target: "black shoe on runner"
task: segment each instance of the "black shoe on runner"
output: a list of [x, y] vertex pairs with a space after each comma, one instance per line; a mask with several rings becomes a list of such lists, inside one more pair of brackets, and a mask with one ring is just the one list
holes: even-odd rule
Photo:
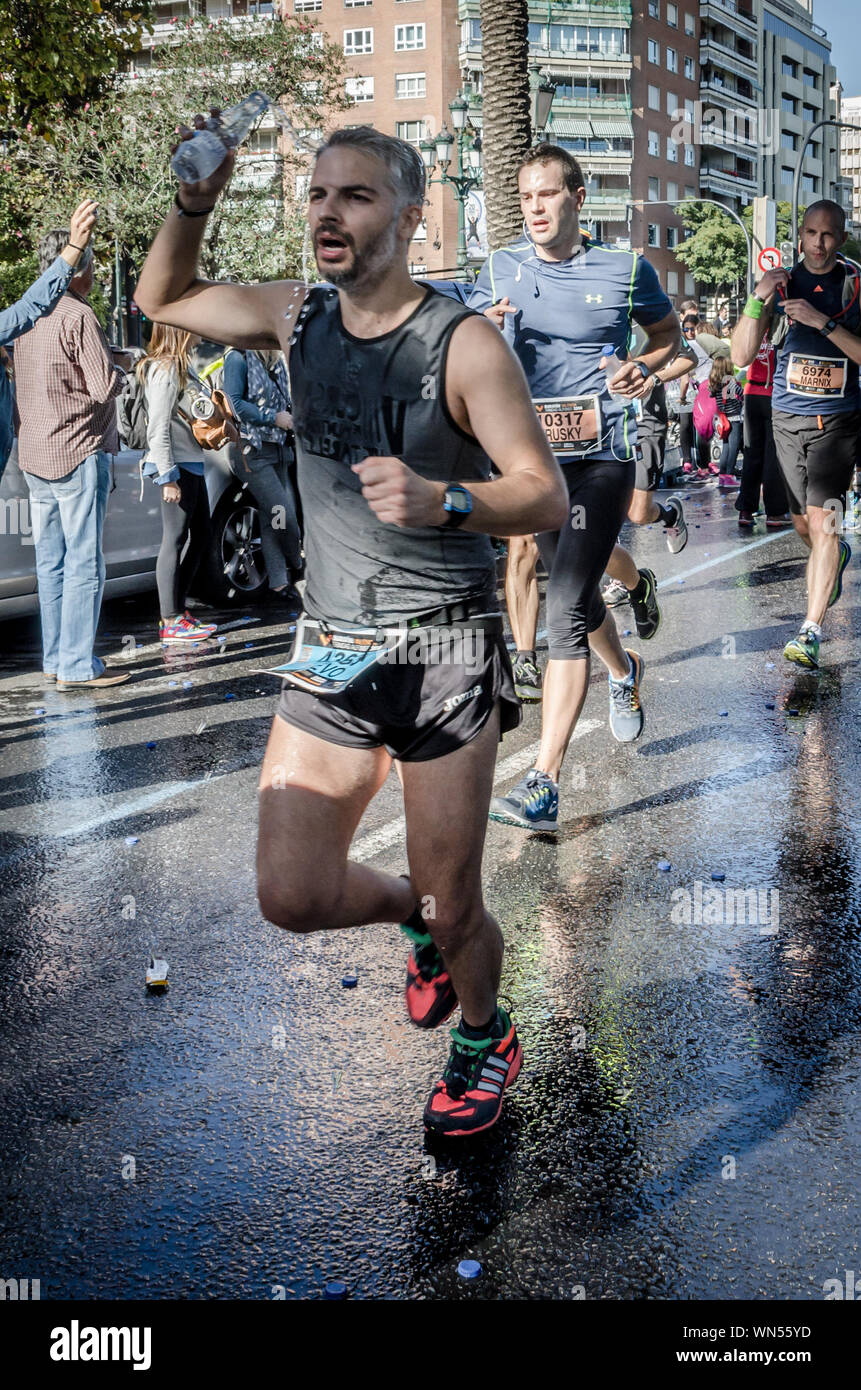
[[516, 694], [522, 702], [540, 702], [542, 698], [542, 673], [536, 662], [527, 657], [515, 661], [513, 670]]
[[656, 595], [656, 581], [653, 571], [644, 568], [638, 570], [640, 580], [637, 587], [630, 595], [631, 603], [638, 634], [641, 640], [649, 640], [654, 637], [660, 627], [661, 615]]
[[449, 1059], [441, 1079], [435, 1085], [424, 1112], [425, 1129], [441, 1137], [466, 1137], [490, 1128], [499, 1119], [505, 1088], [515, 1080], [521, 1068], [523, 1055], [514, 1024], [504, 1008], [499, 1005], [495, 1024], [491, 1029], [492, 1036], [481, 1039], [467, 1038], [460, 1029], [451, 1029], [452, 1044]]

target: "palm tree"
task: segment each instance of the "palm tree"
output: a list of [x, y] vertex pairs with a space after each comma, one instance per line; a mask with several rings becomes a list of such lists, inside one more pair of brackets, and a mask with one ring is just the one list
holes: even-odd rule
[[492, 249], [517, 239], [522, 229], [516, 172], [517, 163], [531, 144], [531, 104], [528, 64], [528, 0], [481, 0], [480, 13], [482, 37], [483, 93], [482, 147], [489, 244]]

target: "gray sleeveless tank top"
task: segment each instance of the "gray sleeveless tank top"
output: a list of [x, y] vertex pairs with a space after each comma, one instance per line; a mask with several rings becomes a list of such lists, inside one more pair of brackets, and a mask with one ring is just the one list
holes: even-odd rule
[[444, 527], [402, 528], [378, 521], [362, 494], [360, 481], [350, 466], [371, 456], [396, 456], [422, 477], [448, 483], [488, 480], [492, 466], [485, 452], [449, 416], [445, 398], [446, 357], [453, 329], [473, 311], [433, 289], [401, 326], [375, 339], [358, 339], [344, 330], [337, 290], [326, 285], [313, 287], [297, 322], [289, 356], [299, 491], [303, 510], [307, 584], [304, 604], [310, 616], [348, 623], [390, 625], [446, 604], [473, 600], [495, 611], [495, 560], [489, 536]]

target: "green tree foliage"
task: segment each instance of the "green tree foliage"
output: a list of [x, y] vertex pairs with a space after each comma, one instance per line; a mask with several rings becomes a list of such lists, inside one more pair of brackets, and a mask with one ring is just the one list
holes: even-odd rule
[[141, 34], [153, 12], [152, 0], [3, 0], [0, 10], [0, 123], [20, 129], [30, 127], [39, 134], [50, 133], [58, 106], [67, 113], [99, 95], [122, 60], [139, 48]]
[[[676, 209], [684, 224], [688, 234], [674, 254], [708, 293], [727, 294], [737, 287], [744, 291], [747, 266], [747, 250], [743, 233], [734, 219], [713, 205], [703, 203], [691, 205], [686, 204]], [[787, 202], [779, 202], [776, 209], [777, 243], [795, 240], [791, 234], [791, 205]], [[742, 210], [741, 216], [748, 233], [753, 234], [753, 204]], [[754, 263], [754, 281], [762, 274]]]
[[[229, 107], [255, 88], [280, 99], [292, 131], [277, 136], [277, 149], [272, 134], [252, 131], [229, 189], [209, 223], [201, 263], [205, 276], [252, 280], [302, 274], [303, 204], [296, 196], [296, 178], [319, 139], [325, 110], [344, 106], [344, 59], [339, 47], [314, 39], [314, 27], [305, 21], [260, 19], [238, 24], [192, 20], [178, 24], [171, 41], [152, 50], [152, 65], [115, 75], [106, 93], [71, 116], [55, 115], [51, 141], [30, 134], [0, 159], [0, 256], [10, 262], [16, 247], [29, 249], [47, 227], [66, 225], [70, 211], [82, 195], [94, 197], [101, 207], [96, 249], [102, 279], [110, 281], [116, 237], [120, 254], [138, 269], [174, 195], [176, 180], [169, 167], [170, 149], [178, 140], [177, 126], [213, 106]], [[8, 285], [16, 278], [0, 263], [2, 298], [8, 303]], [[7, 186], [16, 196], [7, 209], [1, 201]]]

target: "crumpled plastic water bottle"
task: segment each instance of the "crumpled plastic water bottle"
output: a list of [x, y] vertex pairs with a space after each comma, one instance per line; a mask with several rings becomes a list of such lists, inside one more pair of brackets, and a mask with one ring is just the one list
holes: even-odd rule
[[602, 350], [602, 370], [604, 371], [607, 388], [611, 400], [630, 404], [628, 398], [611, 390], [610, 382], [623, 365], [622, 359], [618, 356], [614, 344], [608, 344]]
[[210, 117], [203, 128], [196, 131], [190, 140], [181, 141], [171, 161], [171, 168], [182, 183], [196, 183], [209, 178], [223, 162], [228, 152], [242, 144], [254, 123], [270, 105], [270, 99], [262, 91], [254, 91], [236, 105], [222, 112], [220, 118]]

